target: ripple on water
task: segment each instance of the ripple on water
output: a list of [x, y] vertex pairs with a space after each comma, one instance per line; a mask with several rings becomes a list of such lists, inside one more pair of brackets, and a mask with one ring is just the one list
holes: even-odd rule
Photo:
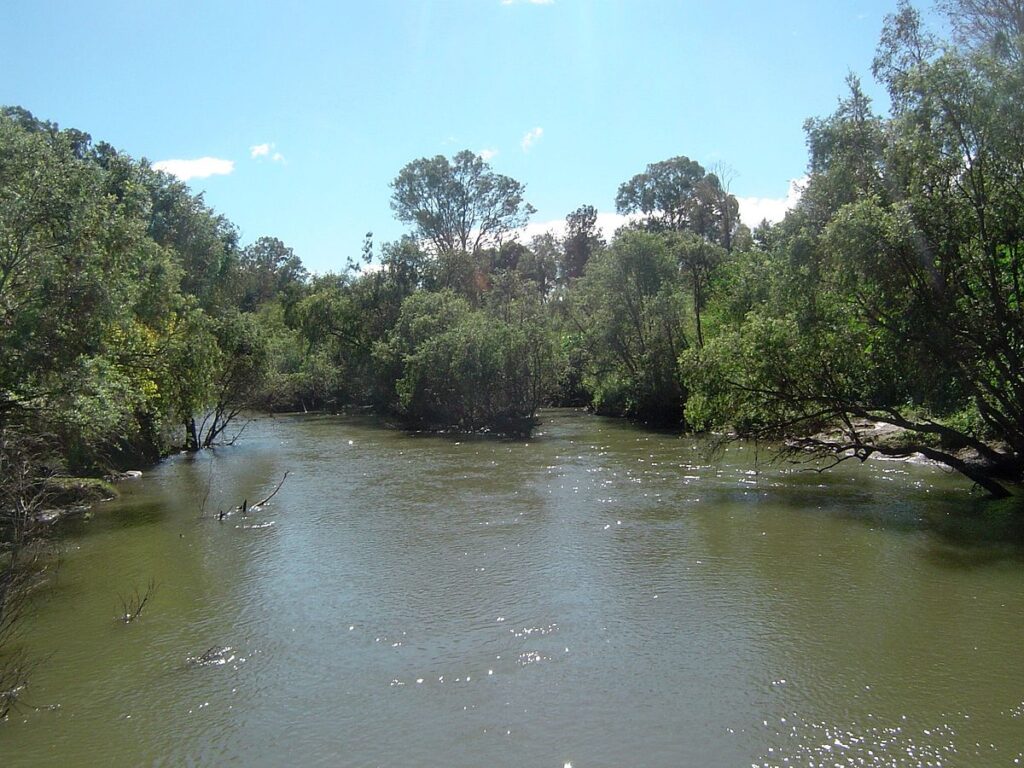
[[[753, 450], [734, 450], [712, 463], [689, 439], [641, 434], [625, 423], [560, 413], [541, 440], [523, 443], [414, 437], [343, 418], [270, 420], [249, 430], [237, 450], [219, 452], [209, 510], [266, 494], [267, 479], [295, 470], [267, 510], [221, 524], [195, 521], [211, 476], [206, 464], [171, 460], [138, 483], [154, 513], [124, 501], [120, 515], [97, 515], [80, 537], [30, 639], [56, 654], [33, 682], [32, 697], [62, 703], [62, 713], [30, 715], [40, 725], [3, 724], [3, 768], [38, 764], [43, 754], [55, 764], [425, 764], [432, 758], [454, 768], [504, 762], [528, 765], [742, 765], [795, 766], [1014, 765], [1024, 714], [1019, 663], [1020, 571], [995, 565], [952, 571], [921, 556], [919, 533], [889, 535], [861, 524], [919, 519], [926, 497], [910, 481], [942, 487], [950, 481], [926, 469], [889, 463], [824, 475], [758, 471]], [[112, 596], [128, 577], [110, 578], [112, 570], [165, 585], [150, 611], [128, 628], [110, 622]], [[958, 706], [978, 713], [969, 723], [939, 715], [930, 703], [960, 695]], [[891, 680], [892, 694], [858, 698], [853, 692], [867, 679]], [[712, 724], [757, 722], [733, 735]]]
[[994, 744], [984, 744], [960, 733], [959, 723], [970, 722], [970, 717], [963, 714], [944, 716], [939, 724], [925, 725], [912, 722], [904, 715], [897, 721], [884, 721], [868, 714], [868, 722], [837, 723], [812, 720], [793, 713], [774, 721], [762, 720], [761, 729], [768, 732], [767, 740], [772, 744], [752, 764], [752, 768], [823, 768], [827, 766], [863, 766], [883, 768], [938, 768], [943, 766], [993, 764], [994, 760], [1010, 760], [999, 765], [1021, 765], [1024, 753], [1006, 754]]

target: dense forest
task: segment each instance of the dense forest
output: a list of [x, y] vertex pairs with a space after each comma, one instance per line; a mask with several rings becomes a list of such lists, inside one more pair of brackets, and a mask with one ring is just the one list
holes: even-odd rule
[[339, 272], [310, 276], [293, 250], [271, 236], [243, 246], [234, 225], [173, 177], [75, 129], [61, 129], [17, 107], [4, 108], [0, 122], [0, 421], [5, 504], [24, 490], [11, 480], [61, 472], [96, 474], [231, 440], [241, 410], [374, 409], [412, 427], [528, 433], [539, 405], [571, 404], [681, 430], [713, 430], [784, 441], [793, 449], [841, 457], [920, 452], [962, 472], [997, 496], [1021, 482], [1024, 445], [1024, 326], [1020, 302], [1024, 158], [1024, 22], [1014, 3], [965, 0], [947, 4], [955, 35], [951, 43], [931, 37], [909, 4], [888, 19], [873, 69], [892, 99], [889, 116], [878, 115], [853, 75], [833, 115], [805, 123], [810, 172], [799, 204], [778, 224], [740, 222], [737, 201], [720, 178], [684, 155], [653, 163], [618, 188], [615, 207], [631, 221], [605, 243], [592, 205], [568, 213], [564, 237], [547, 234], [522, 243], [517, 235], [532, 213], [523, 184], [497, 173], [474, 152], [413, 160], [391, 182], [393, 214], [410, 229], [403, 239], [377, 246], [371, 237]]

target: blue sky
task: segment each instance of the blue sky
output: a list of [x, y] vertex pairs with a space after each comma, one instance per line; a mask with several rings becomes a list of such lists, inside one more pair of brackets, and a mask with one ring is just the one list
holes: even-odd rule
[[6, 0], [0, 8], [0, 103], [25, 106], [39, 117], [84, 130], [131, 154], [154, 161], [213, 159], [196, 167], [221, 174], [189, 178], [189, 185], [240, 227], [244, 243], [266, 234], [282, 238], [316, 272], [339, 268], [359, 251], [364, 233], [373, 231], [378, 242], [403, 234], [390, 209], [390, 180], [411, 159], [467, 149], [485, 153], [494, 169], [525, 183], [538, 229], [585, 203], [611, 213], [617, 186], [652, 162], [684, 154], [707, 166], [722, 163], [731, 170], [731, 189], [750, 211], [779, 211], [790, 185], [807, 167], [802, 121], [832, 112], [850, 71], [858, 74], [884, 109], [882, 90], [871, 81], [870, 64], [885, 15], [894, 11], [896, 0], [826, 0], [777, 3], [635, 0], [631, 2], [488, 0], [269, 3], [100, 0], [88, 3]]

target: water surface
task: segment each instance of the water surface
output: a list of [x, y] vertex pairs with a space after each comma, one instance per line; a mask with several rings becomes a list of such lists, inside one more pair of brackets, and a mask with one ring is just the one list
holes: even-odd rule
[[[45, 662], [33, 677], [25, 706], [0, 727], [2, 765], [485, 766], [1014, 766], [1024, 763], [1024, 564], [1012, 522], [994, 531], [963, 481], [931, 466], [876, 461], [819, 474], [769, 466], [754, 446], [734, 445], [715, 457], [696, 439], [656, 433], [574, 411], [551, 411], [531, 441], [410, 435], [362, 418], [311, 416], [260, 419], [232, 449], [171, 458], [66, 533], [60, 577], [38, 596], [24, 639]], [[158, 589], [138, 621], [119, 624], [120, 597], [153, 578]], [[290, 477], [264, 510], [218, 519], [217, 511], [263, 498], [287, 471]]]

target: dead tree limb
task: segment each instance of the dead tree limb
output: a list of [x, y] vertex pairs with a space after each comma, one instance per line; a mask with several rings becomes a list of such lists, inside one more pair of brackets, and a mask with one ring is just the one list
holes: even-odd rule
[[139, 616], [146, 605], [157, 590], [157, 584], [154, 578], [151, 577], [144, 592], [140, 593], [139, 588], [136, 586], [131, 594], [120, 594], [119, 597], [122, 608], [122, 612], [119, 619], [127, 624], [132, 622]]
[[279, 491], [283, 485], [289, 474], [289, 471], [286, 471], [280, 482], [269, 495], [265, 498], [248, 507], [249, 510], [253, 509], [260, 508], [271, 500]]
[[[287, 478], [290, 472], [286, 471], [281, 480], [269, 495], [254, 504], [249, 504], [247, 499], [243, 500], [242, 504], [235, 507], [231, 512], [239, 512], [244, 515], [251, 511], [259, 509], [268, 503], [280, 490]], [[223, 520], [226, 515], [222, 512], [219, 519]]]

